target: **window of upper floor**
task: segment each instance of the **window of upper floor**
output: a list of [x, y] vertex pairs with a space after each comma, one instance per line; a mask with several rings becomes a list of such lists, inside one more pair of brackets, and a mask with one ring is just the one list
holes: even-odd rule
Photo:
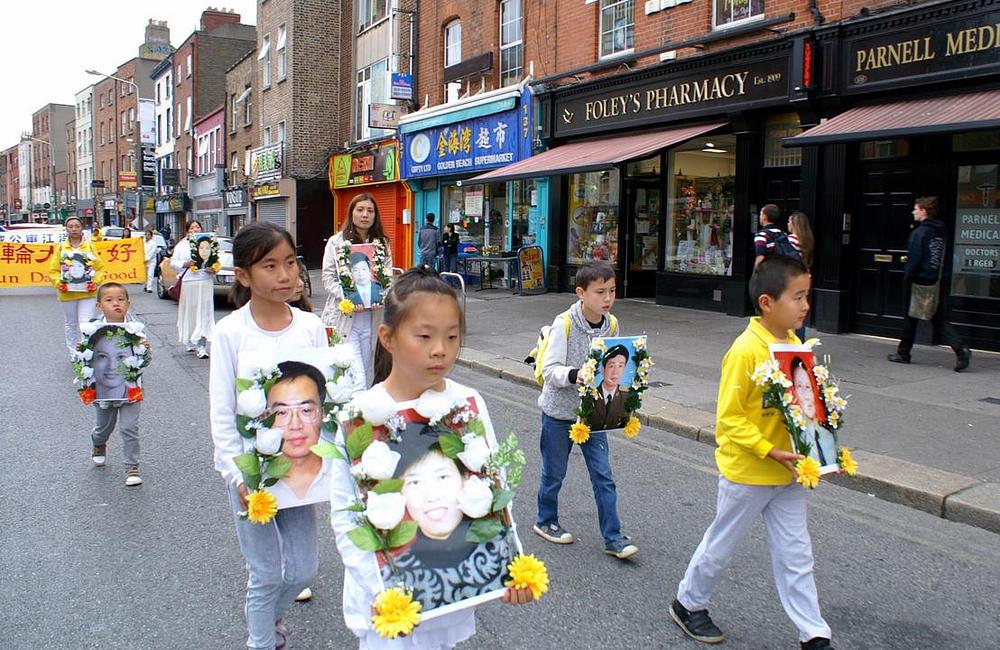
[[357, 0], [358, 14], [358, 33], [365, 30], [386, 18], [388, 14], [389, 4], [388, 0]]
[[518, 83], [523, 75], [523, 17], [522, 0], [501, 0], [500, 7], [500, 86], [506, 86]]
[[713, 28], [725, 28], [751, 21], [764, 18], [764, 0], [713, 0]]
[[600, 58], [618, 55], [632, 51], [634, 47], [635, 19], [635, 0], [601, 0], [600, 9]]
[[462, 32], [460, 20], [453, 20], [446, 25], [444, 29], [444, 67], [448, 67], [460, 63], [462, 59]]
[[278, 26], [278, 33], [276, 45], [277, 71], [277, 81], [281, 81], [285, 79], [287, 74], [287, 63], [286, 50], [287, 36], [286, 25], [284, 24]]

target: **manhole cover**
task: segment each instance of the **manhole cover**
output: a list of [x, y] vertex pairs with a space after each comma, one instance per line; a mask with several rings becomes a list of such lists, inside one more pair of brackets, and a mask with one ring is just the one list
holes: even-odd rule
[[987, 398], [982, 398], [978, 401], [989, 403], [989, 404], [1000, 405], [1000, 398], [992, 397], [985, 397]]
[[659, 388], [671, 386], [672, 384], [660, 381], [653, 381], [649, 383], [649, 387], [654, 388]]

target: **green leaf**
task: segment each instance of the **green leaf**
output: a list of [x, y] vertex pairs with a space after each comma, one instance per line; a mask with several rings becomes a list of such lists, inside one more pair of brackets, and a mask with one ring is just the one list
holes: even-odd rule
[[262, 420], [263, 425], [268, 428], [273, 428], [274, 424], [277, 415], [276, 413], [272, 413]]
[[260, 485], [260, 475], [254, 476], [248, 476], [244, 477], [244, 481], [247, 487], [250, 491], [254, 491], [258, 489]]
[[377, 551], [382, 549], [382, 542], [381, 540], [370, 525], [365, 525], [348, 531], [347, 535], [356, 546], [364, 551]]
[[464, 444], [459, 436], [452, 434], [442, 434], [438, 436], [438, 442], [443, 453], [451, 459], [456, 459], [459, 453], [463, 452], [465, 448]]
[[237, 429], [241, 436], [245, 438], [252, 438], [256, 435], [255, 431], [247, 428], [247, 426], [253, 419], [243, 415], [237, 415], [236, 417]]
[[373, 429], [371, 423], [364, 423], [352, 431], [346, 442], [346, 450], [351, 460], [355, 460], [359, 458], [370, 445], [372, 441], [372, 437]]
[[280, 456], [271, 459], [267, 462], [266, 471], [266, 476], [274, 478], [281, 478], [285, 476], [291, 468], [293, 462], [288, 457]]
[[255, 385], [254, 384], [253, 380], [242, 378], [236, 378], [236, 388], [237, 394], [251, 388]]
[[272, 487], [278, 482], [279, 478], [272, 477], [264, 479], [263, 484], [262, 482], [263, 487]]
[[473, 433], [484, 436], [486, 435], [486, 429], [481, 417], [477, 416], [466, 424], [465, 429], [466, 433]]
[[347, 507], [336, 510], [343, 513], [345, 511], [350, 512], [365, 512], [365, 506], [360, 503], [356, 503]]
[[241, 472], [244, 477], [256, 476], [260, 476], [260, 467], [258, 457], [253, 453], [245, 453], [234, 457], [234, 462]]
[[346, 460], [343, 454], [335, 444], [323, 441], [312, 446], [310, 449], [314, 454], [323, 458], [331, 458], [339, 460]]
[[504, 526], [499, 520], [491, 518], [483, 518], [472, 521], [466, 534], [466, 541], [477, 543], [482, 543], [490, 541], [502, 532]]
[[416, 521], [403, 521], [388, 533], [387, 538], [387, 547], [392, 548], [400, 547], [410, 542], [416, 536], [418, 525]]
[[400, 492], [403, 486], [403, 479], [387, 479], [378, 482], [371, 490], [373, 492], [380, 495], [389, 493]]
[[511, 501], [514, 496], [514, 491], [507, 489], [499, 489], [494, 492], [494, 496], [491, 511], [494, 512], [498, 512], [504, 509]]

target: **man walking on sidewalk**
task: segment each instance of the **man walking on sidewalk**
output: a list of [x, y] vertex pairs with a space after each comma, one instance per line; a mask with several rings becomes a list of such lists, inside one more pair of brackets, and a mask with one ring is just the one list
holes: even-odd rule
[[440, 233], [438, 229], [434, 224], [436, 218], [433, 213], [426, 214], [426, 222], [424, 226], [420, 228], [418, 235], [418, 244], [420, 255], [420, 265], [431, 269], [435, 269], [435, 264], [440, 244]]
[[890, 362], [909, 364], [919, 320], [930, 320], [935, 334], [943, 342], [951, 347], [956, 355], [955, 371], [960, 372], [968, 367], [971, 357], [971, 350], [960, 338], [951, 323], [946, 320], [946, 307], [943, 300], [938, 302], [946, 248], [946, 225], [937, 218], [939, 203], [937, 197], [921, 197], [914, 200], [913, 219], [918, 223], [909, 236], [905, 273], [909, 298], [903, 333], [896, 352], [887, 356]]

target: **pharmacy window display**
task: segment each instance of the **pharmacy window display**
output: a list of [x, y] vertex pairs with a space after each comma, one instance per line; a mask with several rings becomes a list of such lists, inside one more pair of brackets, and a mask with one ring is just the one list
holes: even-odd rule
[[619, 171], [615, 169], [596, 172], [570, 174], [568, 178], [569, 184], [569, 219], [567, 239], [567, 263], [572, 264], [583, 264], [593, 260], [605, 260], [615, 264], [618, 259]]
[[670, 152], [670, 167], [671, 171], [665, 271], [706, 275], [732, 275], [736, 149], [736, 137], [723, 135], [693, 140]]

